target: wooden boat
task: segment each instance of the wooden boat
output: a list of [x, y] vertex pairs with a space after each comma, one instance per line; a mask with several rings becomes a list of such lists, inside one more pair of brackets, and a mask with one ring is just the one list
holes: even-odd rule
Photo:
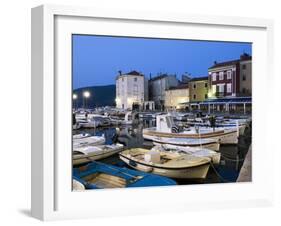
[[119, 158], [131, 167], [145, 172], [150, 172], [156, 174], [173, 178], [192, 179], [204, 179], [208, 172], [210, 164], [210, 158], [202, 157], [198, 157], [177, 152], [158, 151], [145, 149], [141, 148], [132, 148], [119, 153]]
[[157, 175], [147, 173], [119, 167], [98, 162], [94, 162], [82, 167], [73, 169], [73, 179], [80, 182], [87, 189], [92, 189], [115, 188], [136, 187], [159, 186], [163, 186], [176, 185], [176, 182], [172, 179]]
[[221, 144], [238, 144], [238, 131], [234, 128], [225, 128], [195, 127], [191, 127], [187, 129], [180, 131], [180, 129], [174, 122], [172, 117], [168, 115], [158, 115], [156, 121], [156, 127], [154, 127], [143, 129], [143, 134], [144, 138], [148, 136], [166, 137], [171, 138], [189, 138], [200, 139], [211, 138], [217, 140]]
[[206, 157], [210, 158], [213, 164], [218, 164], [220, 163], [221, 153], [217, 152], [216, 151], [201, 147], [200, 146], [196, 147], [181, 146], [166, 144], [161, 144], [163, 145], [158, 145], [152, 148], [152, 150], [157, 150], [174, 151], [181, 152], [199, 157]]
[[78, 138], [74, 138], [73, 141], [73, 148], [76, 148], [88, 146], [103, 145], [105, 142], [105, 137], [103, 136], [85, 136], [87, 137]]
[[203, 139], [187, 138], [177, 138], [161, 137], [146, 135], [144, 135], [144, 138], [150, 140], [152, 140], [154, 145], [163, 144], [168, 144], [180, 146], [197, 147], [203, 148], [207, 148], [215, 151], [219, 151], [220, 145], [221, 144], [217, 141], [219, 140], [208, 138]]
[[72, 187], [73, 191], [80, 191], [85, 190], [85, 186], [77, 180], [75, 179], [73, 179], [72, 182]]
[[106, 158], [119, 152], [122, 151], [124, 146], [121, 144], [113, 144], [111, 145], [105, 145], [93, 146], [89, 146], [74, 148], [73, 153], [73, 165], [77, 165], [87, 163], [95, 160], [99, 160], [105, 158]]

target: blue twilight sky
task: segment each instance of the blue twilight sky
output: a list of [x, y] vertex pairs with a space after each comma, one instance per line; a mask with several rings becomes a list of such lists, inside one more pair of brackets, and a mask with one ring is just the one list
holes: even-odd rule
[[159, 72], [174, 74], [180, 79], [182, 74], [189, 73], [194, 77], [203, 76], [207, 76], [208, 67], [212, 66], [214, 61], [220, 62], [229, 60], [238, 59], [243, 52], [252, 55], [252, 45], [249, 43], [223, 42], [198, 41], [186, 40], [174, 40], [160, 39], [138, 38], [112, 37], [108, 36], [77, 35], [73, 35], [73, 89], [82, 87], [115, 84], [115, 78], [119, 70], [125, 73], [134, 70], [141, 72], [149, 78], [150, 72], [155, 77]]

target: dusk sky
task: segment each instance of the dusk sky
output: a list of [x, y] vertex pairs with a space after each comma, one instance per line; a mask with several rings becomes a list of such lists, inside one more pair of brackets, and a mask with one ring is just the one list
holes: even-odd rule
[[177, 76], [180, 80], [182, 74], [189, 73], [192, 77], [207, 76], [208, 68], [213, 65], [214, 61], [220, 62], [229, 60], [238, 59], [243, 52], [252, 55], [252, 45], [248, 43], [222, 42], [199, 41], [183, 40], [151, 39], [147, 38], [130, 38], [101, 36], [73, 35], [73, 89], [82, 87], [115, 84], [115, 78], [119, 70], [125, 73], [134, 70], [141, 72], [148, 78], [151, 72], [153, 78], [159, 73], [177, 74]]

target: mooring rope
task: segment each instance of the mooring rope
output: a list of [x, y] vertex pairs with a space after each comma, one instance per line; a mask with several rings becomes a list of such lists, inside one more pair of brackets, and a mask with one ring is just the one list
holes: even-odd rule
[[211, 160], [210, 164], [212, 167], [215, 173], [221, 181], [226, 182], [232, 182], [222, 177], [216, 169]]
[[230, 161], [237, 162], [244, 161], [244, 157], [243, 159], [235, 159], [229, 158], [224, 155], [221, 154], [221, 158], [222, 157], [227, 160]]

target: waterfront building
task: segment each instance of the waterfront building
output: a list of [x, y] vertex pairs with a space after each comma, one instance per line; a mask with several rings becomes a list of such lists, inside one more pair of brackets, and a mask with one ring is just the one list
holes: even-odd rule
[[176, 87], [172, 87], [165, 91], [165, 109], [172, 110], [185, 108], [184, 103], [189, 102], [189, 89], [188, 84], [181, 84]]
[[244, 96], [251, 96], [251, 91], [252, 71], [251, 67], [252, 61], [252, 57], [245, 53], [239, 57], [240, 59], [229, 61], [222, 62], [220, 63], [214, 62], [214, 65], [208, 69], [209, 79], [209, 97], [212, 98], [235, 97]]
[[190, 80], [188, 84], [189, 84], [189, 96], [190, 101], [189, 106], [193, 108], [199, 108], [198, 105], [198, 103], [208, 99], [208, 86], [209, 88], [208, 80], [208, 76], [203, 76], [205, 77], [196, 77]]
[[144, 101], [146, 101], [148, 96], [147, 92], [148, 92], [147, 82], [144, 75], [139, 72], [135, 71], [132, 71], [128, 73], [124, 74], [120, 71], [118, 76], [116, 78], [116, 104], [117, 108], [128, 109], [128, 110], [141, 109], [143, 105]]
[[165, 91], [172, 87], [176, 87], [179, 83], [175, 75], [162, 74], [150, 79], [149, 82], [148, 87], [149, 85], [149, 99], [150, 101], [154, 101], [155, 105], [155, 109], [160, 110], [164, 110], [165, 102]]

